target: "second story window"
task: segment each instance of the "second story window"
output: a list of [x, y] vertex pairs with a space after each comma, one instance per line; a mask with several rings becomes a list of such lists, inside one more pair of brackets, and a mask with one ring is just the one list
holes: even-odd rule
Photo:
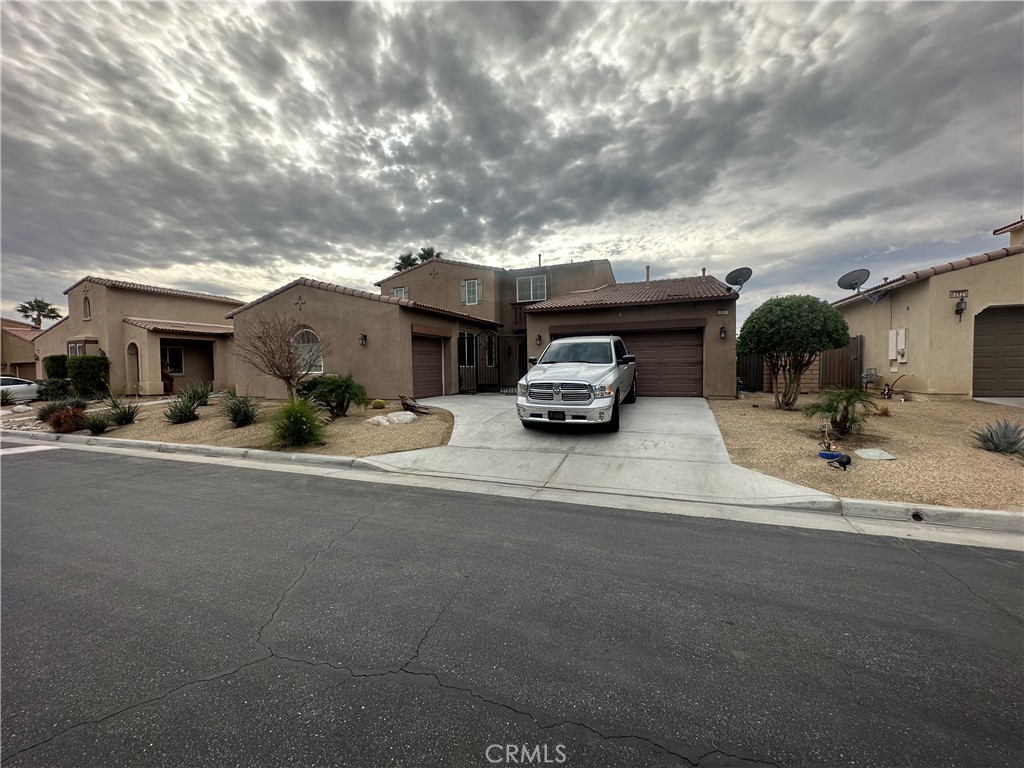
[[83, 319], [91, 319], [91, 304], [90, 300], [87, 295], [83, 300]]
[[409, 297], [408, 287], [397, 287], [391, 289], [391, 296], [395, 298], [402, 299], [408, 299]]
[[545, 275], [536, 275], [532, 276], [517, 278], [517, 301], [520, 302], [545, 300], [547, 296]]
[[462, 280], [460, 287], [460, 305], [476, 305], [482, 303], [482, 281], [478, 279]]

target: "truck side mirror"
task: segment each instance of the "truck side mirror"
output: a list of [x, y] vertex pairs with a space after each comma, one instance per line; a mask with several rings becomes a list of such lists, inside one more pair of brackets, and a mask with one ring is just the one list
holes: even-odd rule
[[619, 364], [635, 364], [635, 354], [627, 354], [622, 356], [619, 360]]
[[536, 365], [537, 363], [537, 357], [528, 357], [528, 363], [531, 365]]

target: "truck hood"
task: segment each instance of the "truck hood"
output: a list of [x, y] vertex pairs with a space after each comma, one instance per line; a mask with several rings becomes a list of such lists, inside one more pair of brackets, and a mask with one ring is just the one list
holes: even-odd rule
[[589, 383], [597, 383], [615, 370], [616, 366], [609, 364], [568, 363], [554, 363], [550, 364], [539, 364], [533, 367], [526, 375], [526, 380], [530, 382], [541, 381], [585, 381]]

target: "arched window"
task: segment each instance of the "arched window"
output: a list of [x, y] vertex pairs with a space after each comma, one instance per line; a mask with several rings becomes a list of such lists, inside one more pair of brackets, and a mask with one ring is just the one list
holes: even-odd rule
[[90, 300], [88, 296], [83, 298], [83, 316], [86, 320], [91, 318], [91, 304]]
[[309, 366], [309, 372], [318, 374], [323, 373], [322, 347], [319, 337], [313, 330], [307, 328], [299, 331], [294, 338], [294, 343], [303, 367]]

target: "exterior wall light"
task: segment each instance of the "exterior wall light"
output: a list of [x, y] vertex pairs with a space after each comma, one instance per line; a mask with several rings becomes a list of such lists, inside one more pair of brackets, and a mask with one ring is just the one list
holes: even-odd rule
[[955, 308], [955, 312], [958, 317], [958, 322], [962, 322], [962, 316], [966, 310], [967, 306], [967, 301], [963, 297], [956, 302]]
[[365, 333], [361, 333], [358, 338], [359, 345], [363, 347], [367, 346], [367, 336]]
[[727, 331], [725, 326], [721, 326], [719, 332], [719, 338], [724, 341], [727, 337]]
[[541, 335], [539, 334], [535, 337], [535, 341], [536, 345], [540, 346], [541, 345], [543, 340]]

